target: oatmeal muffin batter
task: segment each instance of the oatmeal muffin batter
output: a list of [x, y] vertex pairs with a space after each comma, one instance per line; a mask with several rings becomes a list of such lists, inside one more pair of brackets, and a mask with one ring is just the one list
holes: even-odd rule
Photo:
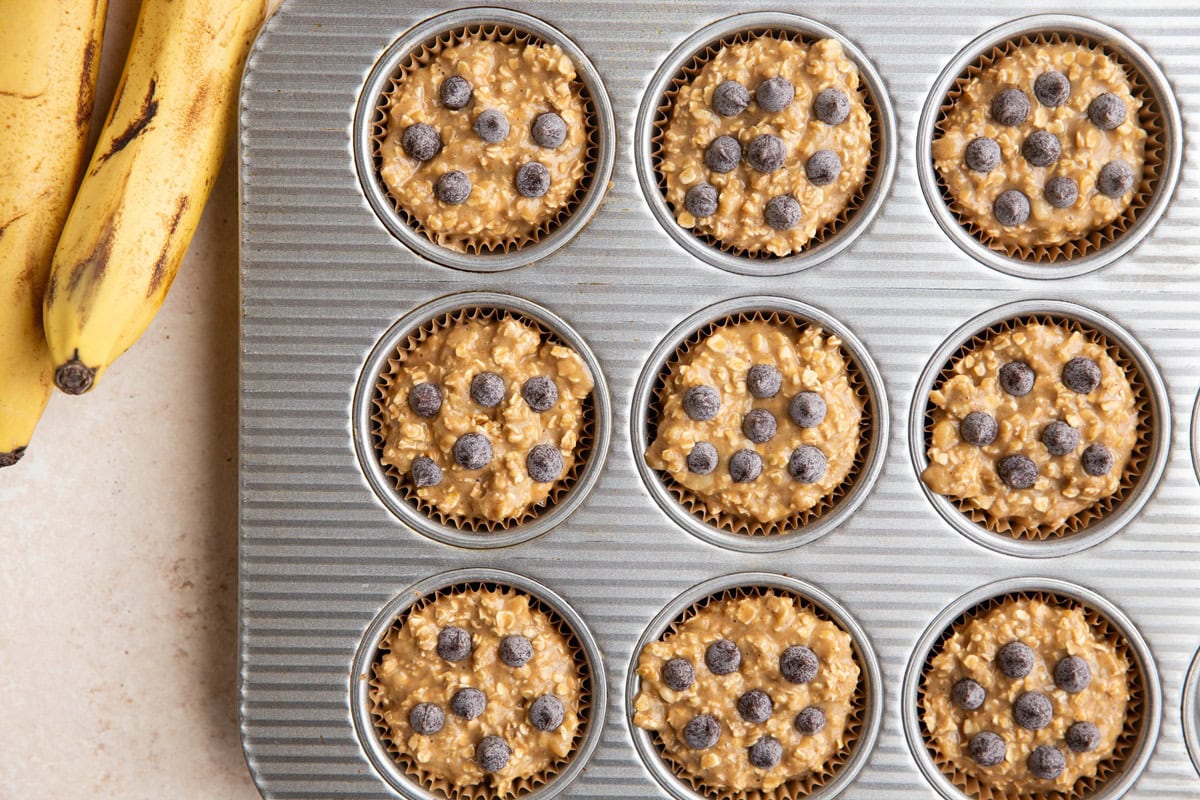
[[670, 367], [663, 387], [656, 436], [644, 455], [652, 469], [666, 471], [675, 482], [706, 501], [712, 511], [762, 523], [774, 522], [814, 507], [844, 481], [852, 468], [861, 439], [864, 403], [851, 384], [840, 338], [810, 324], [801, 331], [786, 325], [762, 321], [745, 321], [719, 326], [699, 342], [690, 346]]
[[1124, 729], [1130, 692], [1128, 660], [1093, 627], [1080, 607], [1065, 608], [1032, 598], [1013, 598], [958, 626], [933, 658], [922, 686], [923, 720], [929, 744], [940, 767], [967, 775], [1005, 796], [1069, 790], [1079, 778], [1095, 776], [1099, 765], [1112, 757], [1117, 740]]
[[693, 79], [676, 92], [662, 137], [659, 170], [667, 182], [666, 198], [681, 226], [716, 238], [722, 245], [748, 252], [784, 256], [802, 249], [824, 228], [841, 217], [849, 202], [861, 191], [872, 155], [870, 114], [865, 107], [860, 75], [837, 40], [825, 39], [810, 44], [763, 34], [749, 41], [726, 46], [705, 62]]
[[850, 635], [830, 621], [822, 620], [791, 597], [771, 591], [761, 595], [713, 600], [661, 639], [646, 646], [639, 657], [637, 671], [642, 685], [634, 704], [634, 725], [658, 733], [666, 755], [679, 769], [713, 789], [739, 792], [754, 789], [772, 790], [787, 781], [819, 770], [846, 745], [846, 725], [852, 711], [859, 675]]
[[1138, 121], [1142, 102], [1132, 94], [1128, 76], [1120, 63], [1095, 47], [1070, 43], [1016, 46], [966, 82], [939, 125], [940, 134], [933, 143], [934, 163], [953, 200], [953, 209], [970, 224], [979, 228], [985, 241], [1001, 248], [1058, 245], [1083, 238], [1113, 222], [1128, 208], [1143, 175], [1147, 134]]
[[934, 492], [965, 500], [997, 521], [1007, 521], [1013, 528], [1061, 528], [1072, 516], [1116, 492], [1136, 442], [1140, 422], [1129, 378], [1103, 346], [1062, 325], [1027, 322], [993, 335], [961, 356], [952, 366], [952, 376], [931, 392], [933, 428], [923, 480]]
[[545, 501], [573, 467], [584, 421], [583, 403], [593, 389], [592, 375], [577, 352], [555, 341], [545, 341], [534, 327], [510, 315], [496, 320], [468, 318], [437, 328], [416, 346], [402, 351], [381, 381], [382, 398], [377, 416], [382, 445], [382, 463], [399, 471], [420, 499], [448, 517], [501, 521], [514, 519]]
[[500, 41], [476, 36], [443, 48], [403, 73], [389, 99], [385, 137], [380, 146], [382, 179], [403, 209], [439, 244], [463, 251], [468, 243], [490, 247], [529, 242], [569, 204], [585, 174], [588, 133], [585, 105], [573, 62], [557, 45]]
[[381, 646], [382, 657], [374, 666], [370, 697], [386, 739], [409, 762], [404, 765], [434, 786], [473, 787], [488, 782], [497, 797], [511, 796], [518, 780], [547, 776], [571, 755], [581, 725], [579, 699], [585, 688], [573, 655], [574, 647], [547, 614], [534, 607], [527, 596], [510, 589], [471, 589], [438, 596], [412, 613], [388, 634]]

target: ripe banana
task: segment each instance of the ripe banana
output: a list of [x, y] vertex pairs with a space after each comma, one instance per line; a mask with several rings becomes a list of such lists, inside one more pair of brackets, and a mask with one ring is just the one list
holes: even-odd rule
[[45, 335], [56, 367], [55, 383], [64, 393], [80, 394], [89, 390], [107, 367], [143, 333], [162, 304], [197, 225], [219, 169], [234, 124], [241, 70], [256, 34], [267, 13], [268, 0], [143, 0], [132, 44], [112, 106], [55, 252], [44, 308]]
[[52, 390], [53, 362], [46, 344], [42, 321], [42, 300], [52, 257], [84, 164], [108, 0], [0, 0], [0, 279], [0, 467], [12, 465], [23, 455]]

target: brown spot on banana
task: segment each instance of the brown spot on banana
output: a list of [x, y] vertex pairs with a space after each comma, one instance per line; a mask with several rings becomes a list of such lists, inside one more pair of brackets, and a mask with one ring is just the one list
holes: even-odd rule
[[95, 166], [90, 173], [95, 174], [98, 170], [99, 166], [125, 148], [146, 130], [158, 112], [159, 102], [156, 96], [156, 79], [151, 79], [148, 91], [137, 114], [124, 131], [114, 138], [108, 151], [95, 160]]
[[164, 241], [162, 249], [154, 265], [146, 294], [147, 299], [152, 298], [162, 285], [167, 276], [168, 264], [170, 257], [170, 253], [181, 218], [188, 208], [190, 201], [186, 195], [181, 195], [177, 201], [174, 212], [168, 225], [167, 235]]
[[89, 283], [94, 284], [102, 277], [107, 268], [112, 249], [116, 227], [116, 216], [111, 216], [104, 221], [101, 234], [91, 252], [72, 267], [67, 280], [66, 288], [69, 293], [75, 294], [86, 279]]
[[55, 375], [55, 385], [66, 394], [75, 395], [80, 395], [91, 389], [94, 383], [96, 370], [83, 364], [78, 357], [78, 350], [76, 350], [72, 359], [56, 368]]
[[94, 66], [98, 48], [98, 41], [90, 40], [84, 54], [84, 61], [80, 76], [80, 84], [77, 99], [77, 107], [76, 126], [79, 131], [86, 132], [90, 127], [94, 104], [94, 85], [95, 81]]

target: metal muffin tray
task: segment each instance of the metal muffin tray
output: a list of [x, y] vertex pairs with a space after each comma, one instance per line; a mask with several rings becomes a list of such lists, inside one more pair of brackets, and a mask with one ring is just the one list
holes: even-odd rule
[[[444, 585], [448, 571], [488, 569], [514, 573], [518, 587], [541, 587], [578, 617], [607, 683], [607, 707], [567, 781], [551, 785], [564, 798], [667, 798], [662, 774], [638, 757], [627, 694], [637, 644], [693, 586], [747, 571], [799, 582], [852, 623], [878, 665], [869, 689], [880, 718], [838, 796], [867, 800], [927, 800], [946, 790], [908, 746], [906, 670], [931, 625], [959, 599], [993, 583], [1035, 576], [1051, 587], [1070, 583], [1116, 609], [1140, 635], [1162, 701], [1144, 767], [1134, 763], [1126, 797], [1176, 800], [1200, 796], [1200, 778], [1188, 754], [1185, 732], [1197, 729], [1196, 676], [1185, 680], [1200, 640], [1200, 457], [1195, 454], [1197, 392], [1200, 387], [1200, 185], [1194, 148], [1183, 148], [1186, 132], [1200, 125], [1200, 14], [1192, 3], [1155, 0], [1138, 6], [1107, 0], [1061, 8], [1118, 30], [1159, 66], [1178, 104], [1175, 152], [1181, 174], [1131, 248], [1125, 239], [1112, 262], [1067, 279], [1032, 280], [1025, 269], [990, 268], [968, 253], [921, 187], [929, 179], [920, 119], [932, 89], [971, 42], [1029, 12], [1013, 0], [965, 9], [955, 0], [852, 2], [802, 10], [848, 42], [865, 75], [879, 86], [889, 164], [879, 164], [881, 193], [850, 236], [803, 263], [757, 262], [748, 270], [685, 245], [641, 171], [648, 146], [637, 120], [661, 68], [691, 36], [735, 13], [763, 11], [748, 0], [721, 3], [504, 2], [505, 10], [377, 0], [288, 0], [269, 22], [250, 59], [243, 87], [240, 136], [242, 257], [240, 444], [240, 721], [247, 762], [267, 798], [390, 798], [399, 784], [362, 721], [363, 663], [384, 621], [421, 587]], [[406, 33], [447, 11], [484, 20], [526, 13], [579, 48], [599, 82], [601, 142], [614, 159], [608, 191], [536, 257], [469, 265], [448, 254], [426, 259], [394, 234], [396, 221], [360, 177], [363, 116], [393, 48]], [[924, 372], [943, 344], [968, 322], [1012, 302], [1023, 308], [1068, 302], [1108, 320], [1145, 354], [1164, 422], [1155, 440], [1161, 468], [1122, 523], [1062, 551], [988, 547], [983, 532], [962, 530], [921, 488], [910, 423]], [[853, 513], [777, 552], [728, 546], [726, 535], [704, 536], [675, 520], [640, 468], [638, 380], [679, 324], [707, 309], [756, 295], [835, 321], [875, 367], [883, 439]], [[447, 295], [483, 291], [512, 296], [586, 342], [599, 374], [597, 404], [611, 419], [607, 442], [594, 450], [596, 470], [545, 528], [480, 549], [405, 520], [373, 466], [359, 459], [363, 419], [354, 399], [399, 319], [425, 316]]]

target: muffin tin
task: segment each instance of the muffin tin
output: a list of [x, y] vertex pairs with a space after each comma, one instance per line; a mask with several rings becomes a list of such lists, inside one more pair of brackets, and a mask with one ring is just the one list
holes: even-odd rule
[[[851, 798], [930, 798], [939, 790], [905, 742], [906, 670], [925, 630], [959, 598], [987, 584], [1037, 573], [1121, 610], [1149, 653], [1163, 697], [1158, 742], [1145, 744], [1148, 766], [1129, 770], [1127, 797], [1176, 799], [1200, 795], [1200, 777], [1187, 756], [1184, 729], [1196, 726], [1195, 692], [1184, 708], [1185, 676], [1200, 640], [1200, 489], [1193, 463], [1193, 410], [1200, 382], [1200, 268], [1200, 186], [1187, 168], [1156, 224], [1137, 245], [1126, 235], [1107, 265], [1065, 280], [1034, 281], [980, 264], [947, 235], [923, 194], [919, 117], [940, 75], [971, 42], [1023, 13], [1016, 0], [966, 12], [949, 0], [919, 7], [889, 1], [820, 8], [820, 23], [862, 48], [894, 110], [895, 173], [872, 219], [822, 264], [798, 274], [744, 275], [687, 250], [663, 227], [639, 180], [644, 142], [637, 120], [655, 76], [689, 37], [735, 13], [762, 10], [748, 0], [731, 0], [719, 8], [692, 0], [641, 8], [600, 0], [571, 3], [522, 0], [505, 9], [452, 9], [453, 19], [537, 24], [545, 39], [573, 42], [586, 55], [613, 113], [605, 138], [613, 167], [594, 203], [541, 243], [494, 259], [423, 248], [394, 230], [360, 172], [365, 121], [358, 117], [403, 36], [447, 22], [444, 3], [381, 4], [373, 0], [287, 0], [262, 34], [248, 64], [241, 104], [242, 319], [239, 471], [240, 599], [239, 711], [247, 762], [266, 798], [419, 796], [397, 781], [368, 729], [355, 725], [370, 651], [395, 612], [451, 570], [502, 570], [514, 584], [540, 587], [572, 609], [607, 679], [608, 706], [593, 719], [594, 750], [572, 761], [573, 780], [553, 784], [565, 798], [670, 797], [634, 745], [625, 693], [639, 642], [690, 587], [752, 571], [764, 585], [797, 580], [856, 623], [855, 637], [877, 655], [871, 690], [879, 731], [839, 795]], [[1093, 312], [1147, 354], [1164, 423], [1156, 432], [1158, 477], [1115, 530], [1079, 551], [1033, 561], [1028, 552], [998, 553], [956, 530], [921, 490], [911, 451], [911, 420], [922, 372], [957, 329], [1002, 305], [1032, 302], [1065, 303]], [[880, 399], [878, 477], [827, 535], [789, 540], [779, 552], [743, 551], [720, 537], [693, 536], [663, 508], [640, 473], [638, 384], [680, 321], [746, 297], [810, 310], [844, 329], [873, 363]], [[364, 427], [356, 391], [396, 332], [445, 298], [486, 290], [585, 344], [611, 418], [607, 444], [596, 446], [594, 481], [547, 528], [475, 548], [429, 529], [388, 502], [389, 487], [359, 455]], [[1200, 15], [1166, 0], [1131, 9], [1115, 0], [1098, 0], [1077, 11], [1118, 29], [1173, 77], [1182, 113], [1171, 147], [1181, 148], [1183, 129], [1200, 124], [1200, 63], [1193, 53]]]

